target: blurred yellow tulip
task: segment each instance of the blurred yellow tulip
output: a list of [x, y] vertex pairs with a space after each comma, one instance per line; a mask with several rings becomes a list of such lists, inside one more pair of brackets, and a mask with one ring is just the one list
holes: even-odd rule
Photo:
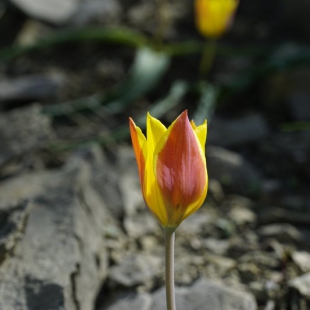
[[240, 0], [195, 0], [196, 26], [199, 31], [203, 36], [211, 38], [218, 38], [224, 34], [231, 24], [236, 10]]

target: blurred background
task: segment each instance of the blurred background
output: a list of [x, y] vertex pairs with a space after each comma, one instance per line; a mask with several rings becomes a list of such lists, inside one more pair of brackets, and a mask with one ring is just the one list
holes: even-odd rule
[[[177, 232], [176, 249], [176, 284], [185, 288], [177, 294], [177, 300], [188, 300], [187, 296], [195, 296], [190, 304], [176, 302], [179, 310], [208, 309], [208, 298], [212, 310], [227, 310], [236, 305], [242, 310], [305, 310], [310, 308], [310, 71], [310, 4], [307, 0], [241, 1], [222, 35], [206, 38], [198, 28], [193, 0], [0, 0], [0, 309], [29, 310], [57, 309], [80, 310], [163, 309], [163, 231], [149, 213], [142, 199], [128, 128], [129, 115], [144, 130], [147, 111], [168, 126], [185, 108], [198, 125], [208, 119], [207, 162], [209, 177], [209, 194], [200, 211], [183, 222]], [[219, 307], [215, 296], [222, 296], [224, 303]], [[215, 292], [206, 297], [205, 290]]]

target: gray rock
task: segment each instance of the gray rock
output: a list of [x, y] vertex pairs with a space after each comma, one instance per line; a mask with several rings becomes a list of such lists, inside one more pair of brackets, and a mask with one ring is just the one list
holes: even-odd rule
[[221, 182], [221, 183], [225, 189], [236, 194], [247, 195], [259, 191], [261, 186], [262, 180], [260, 175], [258, 171], [248, 162], [240, 155], [234, 152], [225, 149], [220, 147], [213, 147], [209, 146], [211, 147], [207, 147], [207, 163], [209, 175], [209, 179], [215, 179]]
[[266, 122], [263, 117], [258, 114], [251, 114], [245, 116], [241, 118], [229, 120], [228, 119], [218, 118], [213, 119], [210, 125], [210, 129], [208, 135], [208, 143], [219, 146], [228, 147], [249, 142], [253, 142], [261, 139], [267, 135], [269, 131]]
[[295, 264], [299, 267], [301, 271], [306, 272], [310, 272], [310, 255], [308, 252], [302, 251], [297, 251], [292, 253], [292, 259]]
[[51, 127], [51, 122], [49, 118], [41, 114], [39, 106], [33, 106], [31, 107], [23, 108], [0, 114], [0, 143], [1, 147], [0, 154], [0, 166], [14, 157], [22, 155], [26, 152], [36, 149], [44, 147], [48, 141], [52, 138], [53, 134]]
[[130, 309], [135, 310], [149, 310], [151, 305], [152, 301], [151, 295], [145, 293], [141, 293], [139, 294], [128, 294], [128, 295], [124, 297], [118, 296], [118, 297], [117, 301], [110, 306], [107, 307], [102, 309], [107, 310], [126, 310]]
[[75, 11], [77, 7], [77, 0], [39, 0], [41, 1], [33, 0], [9, 0], [14, 4], [20, 9], [27, 14], [32, 17], [56, 24], [61, 24], [67, 21], [72, 15]]
[[288, 99], [288, 103], [291, 113], [293, 120], [300, 121], [309, 121], [310, 119], [310, 93], [306, 93], [305, 91], [298, 91], [300, 92], [295, 91], [297, 92], [291, 94]]
[[121, 262], [115, 266], [110, 269], [109, 274], [109, 282], [112, 287], [120, 286], [127, 287], [131, 287], [140, 285], [146, 283], [159, 275], [162, 270], [163, 263], [161, 258], [155, 256], [143, 254], [137, 254], [133, 255], [129, 255], [125, 256]]
[[[91, 185], [92, 169], [85, 161], [77, 157], [72, 157], [65, 168], [60, 170], [22, 175], [0, 183], [0, 214], [8, 216], [1, 218], [4, 225], [0, 232], [1, 240], [7, 240], [2, 247], [4, 260], [1, 265], [0, 274], [0, 309], [13, 310], [44, 310], [48, 309], [71, 310], [92, 310], [97, 293], [107, 273], [107, 254], [104, 243], [105, 227], [109, 222], [113, 221], [104, 202]], [[97, 169], [103, 171], [99, 162]]]
[[[254, 310], [258, 308], [252, 295], [246, 292], [238, 291], [220, 284], [209, 281], [205, 279], [200, 279], [190, 287], [186, 288], [176, 288], [176, 308], [179, 310], [234, 310]], [[165, 309], [166, 305], [164, 288], [154, 293], [153, 305], [150, 310], [160, 310]]]
[[76, 12], [70, 21], [71, 24], [80, 26], [90, 24], [95, 22], [99, 22], [104, 23], [109, 25], [114, 22], [119, 21], [122, 13], [122, 8], [119, 1], [115, 0], [104, 0], [106, 1], [98, 0], [92, 0], [90, 1], [81, 2], [78, 7]]
[[264, 238], [274, 238], [284, 243], [295, 242], [299, 242], [301, 241], [303, 237], [301, 232], [296, 228], [292, 225], [283, 223], [285, 224], [276, 224], [266, 225], [260, 228], [259, 231], [260, 236]]
[[297, 290], [300, 294], [308, 299], [310, 299], [310, 273], [308, 273], [301, 276], [294, 278], [293, 279], [289, 281], [289, 287], [292, 289]]
[[0, 81], [0, 101], [8, 102], [13, 101], [35, 101], [43, 99], [55, 97], [60, 90], [64, 84], [64, 78], [62, 75], [53, 73], [54, 74], [35, 74], [16, 78], [12, 79], [8, 79]]

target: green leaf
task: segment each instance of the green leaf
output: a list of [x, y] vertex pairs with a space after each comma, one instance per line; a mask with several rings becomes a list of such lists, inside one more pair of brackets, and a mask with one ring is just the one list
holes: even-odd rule
[[193, 118], [196, 124], [200, 124], [203, 123], [205, 119], [211, 119], [216, 105], [219, 94], [219, 88], [209, 83], [203, 82], [199, 85], [200, 91], [200, 99], [199, 101]]
[[45, 106], [42, 108], [42, 112], [53, 117], [68, 115], [86, 110], [95, 110], [104, 104], [111, 114], [118, 113], [126, 108], [137, 99], [144, 95], [149, 91], [155, 87], [164, 74], [168, 69], [170, 58], [165, 54], [154, 51], [148, 48], [142, 48], [137, 50], [136, 56], [127, 79], [114, 87], [111, 91], [106, 94], [95, 94], [86, 98], [82, 98], [61, 104]]
[[155, 87], [161, 78], [168, 69], [170, 62], [170, 58], [164, 53], [155, 51], [145, 47], [138, 50], [136, 56], [133, 66], [127, 80], [116, 88], [114, 96], [116, 97], [105, 104], [113, 114], [114, 113], [119, 112], [126, 107], [136, 99], [140, 97]]

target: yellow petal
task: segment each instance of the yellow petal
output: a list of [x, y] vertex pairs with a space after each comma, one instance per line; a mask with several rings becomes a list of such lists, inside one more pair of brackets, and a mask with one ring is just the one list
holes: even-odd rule
[[216, 38], [220, 37], [226, 30], [230, 25], [234, 14], [239, 2], [238, 0], [196, 0], [195, 3], [196, 19], [196, 23], [197, 27], [201, 34], [207, 37]]
[[200, 143], [203, 153], [204, 155], [205, 153], [205, 147], [207, 135], [207, 120], [205, 120], [204, 123], [199, 126], [195, 128], [194, 127], [194, 131]]
[[135, 125], [134, 121], [130, 118], [129, 117], [130, 130], [131, 138], [135, 155], [140, 179], [141, 186], [143, 189], [144, 183], [145, 166], [146, 162], [147, 154], [147, 150], [144, 146], [146, 145], [146, 139], [140, 128]]

